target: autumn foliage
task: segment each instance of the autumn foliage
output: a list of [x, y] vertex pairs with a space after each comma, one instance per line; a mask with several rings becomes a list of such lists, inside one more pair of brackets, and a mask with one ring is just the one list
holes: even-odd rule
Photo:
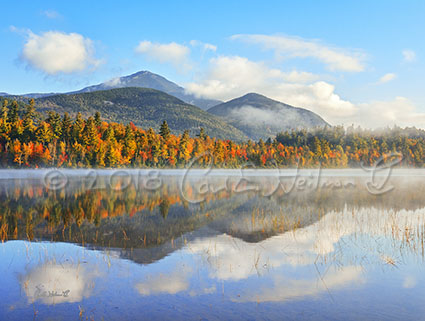
[[192, 164], [197, 167], [205, 167], [210, 165], [220, 168], [261, 167], [318, 167], [357, 167], [361, 164], [367, 166], [372, 165], [381, 160], [386, 161], [395, 155], [402, 155], [402, 165], [423, 167], [425, 156], [425, 131], [414, 128], [401, 129], [396, 127], [380, 131], [375, 131], [338, 127], [328, 127], [311, 131], [301, 130], [280, 133], [275, 138], [266, 140], [239, 142], [217, 139], [209, 136], [201, 127], [197, 137], [190, 137], [188, 130], [179, 135], [171, 133], [165, 120], [158, 133], [151, 128], [145, 129], [136, 127], [133, 123], [125, 124], [103, 122], [99, 113], [85, 120], [79, 113], [72, 119], [68, 114], [60, 115], [55, 112], [50, 112], [43, 117], [35, 112], [33, 99], [23, 110], [19, 110], [17, 102], [4, 102], [0, 117], [0, 162], [3, 167], [133, 167], [182, 168]]

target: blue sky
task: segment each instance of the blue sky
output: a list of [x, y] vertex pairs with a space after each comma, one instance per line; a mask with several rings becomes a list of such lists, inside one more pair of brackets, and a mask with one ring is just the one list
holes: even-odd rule
[[334, 123], [356, 123], [369, 127], [395, 124], [425, 126], [425, 94], [423, 78], [425, 67], [425, 1], [225, 1], [119, 1], [83, 1], [15, 1], [2, 3], [3, 14], [0, 24], [2, 47], [0, 51], [0, 92], [17, 93], [70, 91], [142, 70], [150, 70], [182, 85], [195, 94], [226, 100], [253, 90], [276, 99], [315, 111]]

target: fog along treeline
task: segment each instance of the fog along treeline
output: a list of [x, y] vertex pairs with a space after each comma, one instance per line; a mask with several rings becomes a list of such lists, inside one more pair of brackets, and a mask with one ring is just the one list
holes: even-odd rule
[[20, 107], [17, 102], [3, 102], [0, 121], [0, 162], [3, 167], [156, 167], [180, 168], [186, 166], [196, 158], [196, 166], [201, 167], [211, 165], [223, 168], [234, 168], [251, 165], [258, 167], [287, 167], [291, 166], [314, 167], [357, 167], [361, 164], [372, 165], [381, 159], [387, 160], [389, 156], [398, 153], [402, 155], [402, 165], [422, 167], [424, 163], [425, 131], [414, 128], [391, 128], [381, 131], [375, 131], [338, 127], [331, 127], [312, 130], [300, 130], [280, 133], [274, 139], [241, 142], [236, 142], [209, 137], [202, 128], [196, 137], [189, 137], [189, 130], [179, 135], [172, 135], [165, 120], [157, 134], [152, 128], [146, 129], [138, 128], [133, 123], [123, 124], [102, 122], [99, 112], [84, 120], [79, 112], [73, 120], [67, 113], [62, 116], [55, 112], [42, 115], [35, 111], [34, 101], [30, 100], [29, 104]]

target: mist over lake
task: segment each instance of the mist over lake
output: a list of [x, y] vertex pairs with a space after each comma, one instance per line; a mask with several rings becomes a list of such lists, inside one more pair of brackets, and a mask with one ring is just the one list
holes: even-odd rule
[[[359, 170], [321, 170], [321, 184], [309, 187], [308, 180], [316, 183], [319, 170], [302, 171], [296, 180], [306, 180], [305, 184], [292, 184], [296, 171], [285, 171], [279, 176], [271, 171], [249, 171], [243, 175], [238, 171], [160, 171], [152, 175], [149, 171], [61, 170], [60, 184], [47, 175], [57, 170], [23, 170], [1, 171], [0, 188], [0, 233], [2, 240], [0, 270], [5, 291], [0, 294], [0, 319], [19, 320], [31, 318], [73, 320], [80, 318], [112, 320], [159, 319], [163, 320], [234, 319], [246, 320], [254, 318], [277, 319], [282, 314], [293, 320], [310, 314], [319, 320], [327, 320], [330, 314], [348, 320], [368, 318], [372, 315], [386, 320], [390, 314], [397, 319], [420, 319], [424, 311], [419, 303], [422, 297], [425, 214], [423, 171], [405, 169], [377, 175], [374, 182], [370, 172]], [[371, 185], [382, 188], [380, 193], [371, 193]]]

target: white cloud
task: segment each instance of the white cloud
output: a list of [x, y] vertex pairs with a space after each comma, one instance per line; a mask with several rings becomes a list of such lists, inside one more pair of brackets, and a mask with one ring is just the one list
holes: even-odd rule
[[30, 66], [40, 70], [50, 75], [54, 75], [60, 73], [71, 73], [85, 70], [90, 67], [97, 67], [102, 61], [94, 59], [94, 49], [93, 42], [88, 38], [76, 33], [71, 33], [67, 34], [62, 32], [54, 31], [49, 31], [38, 35], [28, 30], [27, 39], [22, 52], [22, 59]]
[[[395, 125], [403, 127], [408, 126], [415, 126], [421, 128], [425, 128], [425, 113], [418, 110], [414, 104], [408, 98], [402, 97], [397, 97], [389, 101], [374, 101], [367, 103], [359, 104], [356, 109], [356, 113], [352, 120], [352, 123], [361, 125], [364, 127], [373, 128], [391, 126]], [[345, 124], [350, 125], [350, 119], [345, 120]]]
[[277, 57], [286, 58], [313, 58], [318, 60], [327, 65], [328, 68], [333, 71], [359, 72], [365, 69], [363, 62], [365, 55], [358, 51], [350, 51], [339, 48], [327, 46], [315, 40], [305, 40], [301, 38], [285, 36], [274, 36], [257, 34], [239, 34], [231, 37], [231, 39], [259, 45], [268, 50], [274, 50]]
[[45, 10], [41, 12], [43, 13], [42, 14], [46, 17], [50, 19], [58, 19], [62, 17], [57, 11], [53, 10]]
[[[325, 120], [334, 125], [349, 125], [353, 124], [369, 128], [383, 127], [396, 125], [403, 126], [414, 126], [425, 128], [425, 113], [418, 110], [414, 104], [408, 98], [398, 97], [388, 101], [375, 101], [364, 103], [354, 103], [342, 98], [337, 92], [334, 85], [324, 81], [317, 81], [318, 76], [313, 74], [294, 71], [288, 73], [277, 69], [269, 68], [265, 63], [251, 61], [246, 58], [237, 56], [221, 56], [210, 60], [209, 70], [196, 82], [186, 84], [186, 91], [196, 95], [226, 101], [250, 92], [255, 92], [291, 105], [308, 109], [322, 116]], [[383, 77], [387, 81], [393, 79], [395, 75], [390, 74]]]
[[[402, 230], [415, 230], [424, 224], [425, 208], [410, 211], [406, 210], [393, 211], [375, 208], [357, 208], [354, 216], [351, 208], [346, 207], [341, 211], [331, 211], [327, 213], [318, 221], [310, 225], [283, 233], [269, 238], [257, 243], [251, 243], [223, 234], [212, 237], [200, 238], [190, 242], [186, 251], [192, 255], [204, 255], [209, 265], [209, 277], [220, 280], [243, 280], [255, 275], [264, 275], [275, 272], [280, 275], [279, 268], [289, 265], [295, 267], [314, 265], [320, 257], [325, 258], [339, 250], [338, 243], [344, 239], [349, 243], [351, 238], [356, 238], [360, 233], [373, 239], [391, 235], [393, 242], [385, 251], [379, 247], [368, 253], [368, 260], [376, 260], [381, 263], [381, 256], [393, 257], [398, 254], [400, 243], [404, 242], [403, 234], [391, 234], [392, 228], [395, 224]], [[325, 283], [334, 287], [340, 287], [354, 280], [358, 280], [362, 269], [351, 265], [354, 257], [347, 257], [345, 262], [351, 262], [341, 270], [333, 271]], [[300, 290], [297, 295], [311, 295], [324, 290], [314, 291], [307, 284], [312, 281], [298, 283], [288, 278], [285, 286], [286, 290], [292, 287]], [[271, 301], [271, 296], [262, 300]], [[250, 297], [254, 301], [258, 298]]]
[[388, 73], [384, 75], [379, 79], [378, 84], [381, 84], [389, 82], [395, 79], [398, 76], [394, 73]]
[[[228, 100], [245, 94], [249, 92], [256, 92], [267, 96], [273, 99], [299, 107], [303, 107], [316, 112], [327, 120], [327, 118], [352, 116], [355, 111], [355, 106], [351, 103], [340, 98], [334, 91], [335, 89], [333, 85], [322, 81], [310, 82], [318, 78], [317, 76], [309, 73], [292, 72], [286, 73], [276, 69], [271, 69], [261, 62], [254, 62], [242, 57], [236, 56], [228, 57], [226, 56], [210, 59], [210, 70], [200, 82], [194, 82], [186, 85], [187, 91], [196, 95], [217, 99]], [[308, 81], [304, 84], [300, 81]]]
[[408, 49], [406, 49], [402, 51], [403, 59], [406, 62], [415, 62], [416, 60], [416, 55], [415, 51]]
[[209, 50], [216, 51], [217, 49], [218, 48], [214, 45], [208, 43], [204, 43], [203, 46], [205, 50]]
[[263, 63], [258, 63], [250, 61], [246, 58], [235, 56], [230, 57], [226, 56], [210, 59], [210, 70], [202, 83], [191, 83], [187, 85], [188, 91], [194, 94], [211, 98], [230, 99], [247, 92], [252, 88], [258, 88], [263, 87], [269, 80], [278, 78], [282, 79], [282, 74], [280, 70], [267, 68]]
[[280, 83], [284, 82], [293, 83], [308, 83], [318, 79], [320, 76], [307, 72], [301, 72], [294, 70], [290, 72], [283, 72], [278, 69], [273, 69], [268, 67], [262, 62], [254, 62], [239, 56], [222, 56], [210, 59], [210, 67], [209, 71], [201, 81], [187, 84], [187, 90], [194, 94], [207, 97], [227, 100], [251, 91], [255, 91], [266, 90], [273, 83]]
[[338, 289], [343, 288], [349, 284], [357, 283], [355, 284], [363, 283], [362, 268], [358, 266], [347, 266], [339, 269], [335, 268], [331, 268], [321, 280], [301, 279], [286, 279], [281, 276], [276, 276], [273, 280], [272, 286], [260, 286], [254, 296], [252, 293], [243, 294], [235, 301], [240, 302], [279, 302], [294, 299], [301, 299], [307, 296], [317, 296], [332, 290], [334, 291]]
[[120, 77], [116, 77], [114, 78], [113, 78], [105, 82], [105, 85], [111, 87], [119, 86], [121, 83], [121, 79]]
[[169, 274], [160, 274], [154, 275], [146, 280], [135, 285], [136, 290], [142, 295], [145, 296], [161, 294], [174, 294], [185, 291], [189, 288], [189, 284], [188, 275], [190, 270], [179, 270]]
[[153, 60], [159, 61], [161, 63], [170, 63], [174, 66], [179, 69], [190, 69], [191, 65], [189, 61], [190, 48], [186, 46], [173, 42], [165, 44], [155, 43], [148, 41], [141, 41], [135, 49], [136, 53], [142, 54]]
[[280, 114], [274, 111], [270, 110], [264, 110], [248, 105], [246, 105], [236, 110], [233, 110], [229, 116], [229, 118], [239, 120], [243, 124], [253, 125], [263, 123], [269, 124], [271, 126], [278, 126], [285, 122], [289, 120], [284, 118], [287, 115]]
[[307, 83], [312, 82], [319, 79], [319, 75], [314, 74], [309, 72], [301, 72], [294, 70], [290, 72], [285, 74], [285, 80], [289, 82], [298, 83]]
[[[274, 302], [298, 299], [308, 296], [316, 296], [339, 289], [361, 285], [365, 280], [364, 269], [356, 263], [359, 259], [374, 264], [382, 264], [381, 258], [385, 256], [390, 258], [399, 256], [400, 246], [406, 241], [404, 233], [394, 233], [393, 227], [398, 226], [400, 231], [415, 231], [424, 225], [425, 215], [425, 207], [414, 210], [386, 210], [381, 208], [367, 207], [356, 208], [355, 215], [352, 208], [345, 206], [341, 211], [333, 210], [326, 213], [317, 221], [309, 225], [284, 232], [255, 243], [246, 241], [226, 234], [196, 238], [188, 243], [179, 253], [184, 262], [202, 262], [196, 277], [201, 279], [197, 288], [191, 288], [191, 280], [195, 275], [193, 269], [185, 265], [178, 264], [168, 273], [152, 271], [143, 281], [135, 285], [135, 289], [143, 296], [181, 293], [186, 292], [191, 296], [215, 293], [216, 289], [214, 281], [203, 282], [205, 274], [211, 279], [222, 281], [232, 281], [232, 293], [239, 293], [231, 299], [240, 302]], [[389, 246], [378, 246], [368, 249], [366, 256], [359, 258], [356, 252], [347, 251], [340, 255], [340, 243], [351, 244], [359, 235], [372, 239], [383, 239]], [[254, 222], [241, 219], [232, 222], [232, 229], [249, 232], [260, 231], [274, 222], [267, 219]], [[415, 286], [416, 280], [406, 276], [402, 286], [409, 288]], [[413, 245], [421, 241], [419, 236], [410, 240]], [[261, 282], [250, 282], [251, 277], [260, 278]], [[303, 274], [302, 271], [315, 271], [313, 275]], [[289, 271], [298, 271], [302, 272], [293, 274]], [[331, 259], [336, 258], [336, 263]], [[246, 280], [247, 282], [236, 282]]]
[[10, 25], [9, 28], [10, 31], [12, 32], [26, 36], [30, 31], [27, 29], [23, 28], [19, 28], [13, 25]]
[[414, 288], [416, 286], [417, 282], [416, 278], [414, 276], [410, 275], [409, 275], [404, 278], [402, 286], [404, 287], [402, 288], [409, 288], [407, 289]]
[[209, 50], [215, 52], [217, 51], [217, 46], [214, 45], [209, 43], [205, 43], [197, 40], [191, 40], [190, 43], [191, 46], [196, 47], [201, 47], [203, 51], [207, 51]]
[[[32, 303], [36, 301], [40, 301], [45, 304], [73, 303], [81, 301], [91, 295], [91, 285], [96, 274], [90, 272], [78, 265], [66, 264], [57, 264], [53, 262], [48, 262], [36, 267], [30, 271], [24, 277], [21, 285], [27, 296], [28, 300]], [[58, 296], [52, 296], [48, 293], [58, 293]]]

